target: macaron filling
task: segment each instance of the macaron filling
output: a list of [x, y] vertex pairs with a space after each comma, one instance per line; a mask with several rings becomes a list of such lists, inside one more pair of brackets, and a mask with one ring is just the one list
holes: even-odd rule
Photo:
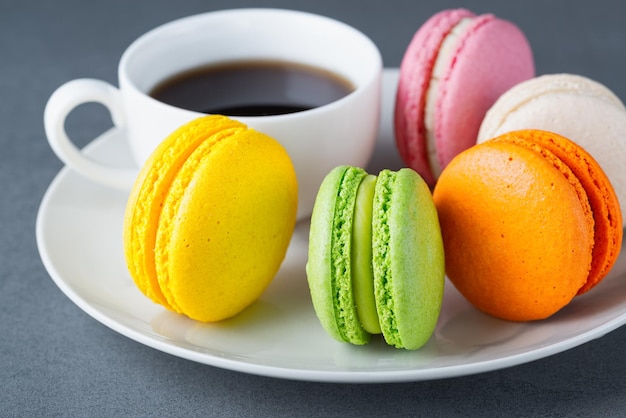
[[374, 278], [372, 264], [372, 219], [374, 195], [377, 177], [373, 175], [368, 175], [362, 181], [358, 188], [354, 216], [352, 242], [352, 283], [357, 313], [362, 326], [368, 332], [372, 334], [380, 334], [381, 332], [374, 294]]
[[424, 111], [424, 120], [426, 143], [427, 158], [432, 174], [437, 178], [440, 174], [442, 169], [437, 154], [436, 136], [435, 131], [436, 105], [439, 94], [439, 83], [450, 66], [450, 62], [454, 56], [458, 41], [475, 19], [472, 17], [467, 17], [460, 20], [450, 31], [443, 40], [437, 54], [430, 77], [425, 100]]

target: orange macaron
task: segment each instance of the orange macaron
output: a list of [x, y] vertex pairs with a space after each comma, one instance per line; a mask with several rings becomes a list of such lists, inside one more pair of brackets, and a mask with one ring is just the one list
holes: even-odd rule
[[612, 186], [599, 164], [581, 147], [564, 137], [550, 132], [535, 130], [513, 131], [470, 148], [457, 156], [444, 170], [433, 192], [440, 219], [446, 257], [446, 274], [458, 290], [477, 308], [495, 317], [517, 321], [544, 319], [559, 311], [577, 295], [586, 292], [602, 280], [614, 264], [620, 252], [623, 232], [620, 206]]

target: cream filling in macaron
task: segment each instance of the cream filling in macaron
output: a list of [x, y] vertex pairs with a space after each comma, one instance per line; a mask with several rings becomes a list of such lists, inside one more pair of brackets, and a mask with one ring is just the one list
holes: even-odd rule
[[381, 334], [381, 329], [377, 312], [374, 291], [374, 281], [372, 263], [372, 219], [374, 195], [377, 177], [373, 175], [367, 175], [360, 184], [357, 192], [352, 235], [352, 252], [351, 256], [352, 282], [357, 314], [364, 329], [371, 334]]
[[428, 159], [432, 174], [436, 177], [440, 175], [442, 168], [437, 157], [435, 126], [435, 118], [436, 106], [439, 90], [439, 82], [448, 68], [453, 57], [457, 41], [470, 25], [475, 18], [469, 17], [460, 20], [445, 37], [440, 46], [433, 68], [426, 96], [424, 111], [424, 118], [426, 141], [427, 153]]

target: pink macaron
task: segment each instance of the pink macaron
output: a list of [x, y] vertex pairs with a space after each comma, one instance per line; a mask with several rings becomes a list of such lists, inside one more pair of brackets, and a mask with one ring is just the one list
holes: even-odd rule
[[455, 9], [440, 12], [431, 17], [415, 34], [406, 51], [400, 67], [400, 77], [397, 90], [394, 121], [397, 147], [404, 162], [419, 173], [433, 187], [440, 173], [454, 156], [476, 143], [480, 125], [486, 112], [501, 94], [513, 86], [535, 76], [534, 60], [528, 40], [516, 25], [491, 14], [477, 15], [465, 9]]

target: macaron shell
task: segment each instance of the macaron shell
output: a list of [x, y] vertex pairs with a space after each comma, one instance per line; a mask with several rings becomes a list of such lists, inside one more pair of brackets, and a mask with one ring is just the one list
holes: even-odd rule
[[333, 223], [337, 193], [346, 167], [337, 167], [327, 174], [321, 184], [313, 207], [309, 232], [308, 259], [306, 265], [307, 279], [314, 308], [322, 326], [330, 336], [340, 341], [344, 340], [335, 317], [332, 285], [330, 280], [332, 268], [332, 254], [330, 242], [333, 235]]
[[434, 191], [434, 198], [439, 214], [446, 256], [446, 273], [454, 285], [474, 306], [491, 315], [508, 320], [521, 321], [543, 319], [553, 314], [569, 303], [586, 281], [591, 264], [591, 256], [594, 243], [593, 218], [572, 183], [578, 180], [572, 175], [566, 178], [562, 169], [535, 151], [507, 142], [489, 141], [466, 150], [457, 156], [443, 172]]
[[597, 162], [582, 148], [566, 138], [556, 134], [537, 130], [518, 131], [502, 135], [494, 140], [512, 142], [538, 151], [547, 150], [555, 155], [569, 167], [583, 187], [593, 215], [594, 223], [594, 243], [592, 255], [592, 262], [586, 283], [579, 289], [578, 294], [584, 293], [599, 283], [610, 270], [617, 259], [621, 250], [623, 230], [620, 206], [614, 191], [608, 179]]
[[379, 174], [375, 189], [372, 226], [374, 285], [378, 314], [383, 335], [388, 343], [397, 347], [411, 350], [419, 348], [426, 343], [434, 331], [441, 309], [444, 284], [444, 258], [443, 245], [437, 213], [428, 186], [417, 173], [409, 169], [402, 169], [395, 173], [385, 169]]
[[[613, 186], [621, 207], [621, 218], [626, 217], [626, 176], [624, 176], [624, 161], [626, 161], [626, 113], [622, 106], [606, 98], [598, 98], [598, 95], [589, 95], [577, 90], [568, 90], [537, 96], [517, 107], [512, 108], [502, 117], [496, 109], [485, 119], [485, 129], [481, 131], [480, 142], [506, 132], [524, 129], [538, 129], [557, 133], [568, 138], [584, 148], [600, 165]], [[491, 119], [503, 120], [494, 131], [490, 131]], [[503, 111], [505, 107], [497, 106]], [[522, 90], [521, 84], [518, 91]]]
[[295, 223], [297, 186], [294, 171], [286, 151], [274, 140], [252, 129], [230, 135], [214, 143], [205, 142], [187, 159], [173, 183], [165, 200], [156, 241], [157, 274], [161, 288], [171, 306], [190, 317], [202, 321], [215, 321], [231, 317], [255, 301], [270, 283], [284, 258]]
[[394, 115], [396, 142], [399, 152], [404, 161], [424, 178], [428, 184], [434, 184], [435, 179], [429, 168], [423, 119], [425, 100], [429, 85], [434, 64], [442, 41], [454, 26], [464, 18], [476, 16], [466, 9], [443, 10], [426, 21], [415, 34], [408, 46], [401, 63]]
[[[560, 94], [574, 94], [604, 101], [626, 110], [622, 102], [612, 91], [602, 84], [588, 78], [579, 75], [563, 73], [542, 75], [522, 82], [514, 86], [504, 93], [498, 99], [487, 112], [479, 130], [478, 144], [495, 137], [504, 132], [501, 127], [506, 121], [510, 114], [524, 107], [534, 100], [545, 95]], [[532, 129], [534, 127], [525, 127]]]
[[123, 229], [125, 258], [132, 277], [139, 289], [153, 301], [172, 309], [162, 292], [157, 278], [154, 256], [154, 248], [159, 219], [163, 203], [169, 191], [170, 186], [185, 161], [199, 145], [217, 134], [228, 135], [246, 129], [245, 125], [228, 118], [214, 117], [198, 119], [172, 133], [156, 148], [140, 171], [126, 206]]
[[510, 22], [497, 18], [492, 15], [478, 16], [458, 41], [458, 46], [450, 67], [439, 84], [439, 92], [435, 112], [435, 132], [437, 152], [440, 166], [444, 169], [454, 156], [476, 143], [480, 126], [485, 114], [501, 94], [513, 86], [534, 76], [534, 62], [531, 49], [526, 38], [519, 28]]
[[367, 174], [363, 169], [346, 166], [339, 166], [334, 169], [324, 178], [317, 195], [312, 214], [309, 241], [309, 250], [306, 270], [313, 306], [323, 328], [336, 340], [358, 344], [366, 344], [371, 336], [361, 326], [356, 308], [352, 286], [351, 255], [351, 244], [354, 210], [358, 188], [362, 180]]

